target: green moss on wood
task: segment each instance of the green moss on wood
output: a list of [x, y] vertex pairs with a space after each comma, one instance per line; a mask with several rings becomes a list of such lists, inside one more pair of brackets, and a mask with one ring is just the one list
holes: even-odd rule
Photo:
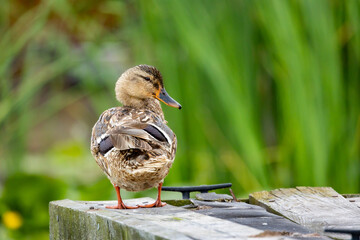
[[166, 202], [167, 204], [171, 204], [170, 205], [179, 207], [187, 205], [192, 204], [190, 200], [188, 199], [184, 199], [180, 200], [166, 200], [162, 202]]
[[50, 240], [77, 239], [100, 239], [104, 240], [117, 239], [125, 240], [136, 239], [164, 239], [136, 228], [138, 225], [130, 226], [124, 225], [109, 218], [93, 214], [89, 214], [90, 212], [85, 212], [76, 210], [69, 208], [56, 206], [50, 203], [49, 209], [50, 215]]

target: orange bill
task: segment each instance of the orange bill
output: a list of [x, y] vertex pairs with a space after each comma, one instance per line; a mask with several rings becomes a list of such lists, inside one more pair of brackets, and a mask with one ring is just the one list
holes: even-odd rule
[[163, 102], [167, 105], [176, 108], [181, 109], [181, 105], [179, 103], [169, 96], [170, 95], [166, 92], [165, 88], [162, 88], [155, 97], [157, 99]]

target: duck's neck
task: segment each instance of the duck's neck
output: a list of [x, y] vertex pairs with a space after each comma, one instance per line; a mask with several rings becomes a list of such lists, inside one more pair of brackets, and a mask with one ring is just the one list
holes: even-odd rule
[[148, 98], [144, 99], [132, 97], [127, 97], [125, 101], [123, 100], [122, 102], [125, 107], [129, 107], [134, 108], [141, 110], [148, 110], [152, 111], [156, 114], [161, 117], [162, 120], [164, 120], [164, 115], [162, 110], [161, 105], [159, 101], [153, 98]]

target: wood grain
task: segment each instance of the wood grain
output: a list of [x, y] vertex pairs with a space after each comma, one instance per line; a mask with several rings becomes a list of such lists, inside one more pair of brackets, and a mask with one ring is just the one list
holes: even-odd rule
[[[146, 208], [118, 210], [107, 209], [103, 206], [115, 204], [117, 202], [107, 202], [103, 201], [89, 202], [83, 202], [67, 200], [61, 200], [50, 203], [50, 239], [54, 240], [71, 239], [100, 239], [104, 240], [117, 239], [179, 239], [183, 240], [204, 239], [246, 239], [251, 236], [262, 234], [264, 231], [229, 221], [205, 215], [181, 208], [168, 205], [161, 208]], [[148, 198], [127, 200], [125, 203], [130, 205], [143, 204], [156, 201]]]
[[255, 205], [251, 205], [243, 202], [211, 202], [199, 201], [191, 199], [190, 201], [197, 207], [196, 212], [210, 216], [219, 218], [251, 227], [265, 231], [256, 237], [265, 236], [280, 236], [282, 237], [287, 236], [297, 239], [327, 239], [318, 234], [316, 234], [308, 229], [285, 218], [268, 212], [263, 208]]
[[325, 228], [335, 228], [360, 229], [360, 209], [356, 203], [358, 202], [351, 202], [339, 194], [333, 189], [329, 187], [296, 187], [298, 188], [282, 189], [278, 189], [270, 191], [264, 191], [251, 194], [249, 199], [250, 203], [259, 205], [264, 207], [270, 211], [285, 217], [305, 227], [322, 234]]

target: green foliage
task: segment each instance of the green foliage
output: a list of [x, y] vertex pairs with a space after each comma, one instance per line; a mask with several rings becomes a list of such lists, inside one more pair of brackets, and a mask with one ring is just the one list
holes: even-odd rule
[[20, 237], [21, 235], [36, 234], [39, 236], [40, 232], [48, 232], [48, 203], [55, 199], [61, 199], [65, 197], [66, 190], [67, 186], [60, 180], [41, 175], [17, 174], [7, 178], [5, 182], [1, 200], [2, 204], [6, 206], [1, 209], [0, 214], [4, 216], [4, 212], [9, 210], [19, 212], [23, 220], [23, 226], [19, 229], [20, 231], [11, 233], [12, 236]]
[[[171, 113], [168, 124], [173, 125], [179, 137], [179, 146], [186, 146], [185, 150], [180, 147], [178, 159], [181, 178], [190, 181], [211, 182], [215, 175], [219, 182], [223, 178], [217, 175], [227, 174], [226, 178], [238, 183], [239, 190], [248, 191], [271, 186], [285, 187], [297, 185], [330, 185], [341, 191], [359, 191], [359, 174], [353, 174], [359, 166], [359, 97], [350, 89], [359, 89], [359, 69], [355, 70], [360, 52], [357, 45], [359, 29], [358, 24], [359, 4], [355, 1], [310, 1], [199, 1], [193, 2], [181, 1], [143, 1], [138, 7], [142, 10], [139, 17], [140, 27], [132, 28], [131, 41], [136, 62], [155, 62], [167, 78], [167, 85], [175, 86], [174, 94], [184, 106], [182, 113]], [[195, 166], [188, 170], [190, 161]], [[238, 175], [247, 175], [243, 179]]]
[[[10, 210], [17, 211], [24, 217], [24, 224], [15, 235], [0, 225], [0, 238], [21, 238], [26, 234], [28, 238], [38, 239], [47, 226], [47, 202], [64, 197], [81, 200], [116, 199], [111, 185], [96, 165], [88, 149], [91, 129], [101, 112], [118, 104], [115, 100], [113, 90], [115, 81], [126, 68], [144, 63], [158, 67], [162, 72], [167, 90], [184, 108], [180, 111], [164, 106], [166, 118], [178, 137], [178, 151], [174, 165], [165, 181], [165, 185], [188, 185], [232, 182], [236, 195], [243, 195], [256, 190], [303, 185], [314, 186], [331, 186], [340, 192], [360, 192], [360, 172], [360, 3], [356, 0], [295, 0], [190, 1], [146, 0], [129, 2], [113, 1], [27, 1], [5, 1], [0, 7], [0, 158], [0, 214]], [[124, 193], [124, 197], [155, 196], [154, 190], [141, 193]], [[37, 229], [35, 235], [30, 235], [30, 229]], [[29, 195], [29, 202], [23, 195]]]

